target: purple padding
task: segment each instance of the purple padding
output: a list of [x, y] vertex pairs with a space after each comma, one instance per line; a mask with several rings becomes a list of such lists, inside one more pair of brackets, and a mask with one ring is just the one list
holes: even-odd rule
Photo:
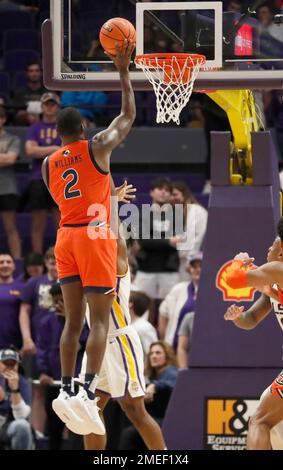
[[161, 166], [160, 172], [156, 173], [152, 172], [153, 173], [138, 173], [126, 172], [126, 171], [122, 174], [113, 172], [113, 176], [116, 184], [122, 184], [125, 178], [129, 183], [134, 184], [137, 188], [138, 191], [149, 192], [151, 182], [155, 179], [162, 177], [168, 177], [172, 181], [183, 181], [187, 183], [193, 193], [201, 193], [205, 182], [205, 174], [196, 174], [198, 173], [190, 174], [185, 172], [181, 173], [177, 172], [168, 172], [164, 171]]
[[[171, 397], [165, 418], [163, 422], [163, 430], [166, 443], [169, 449], [174, 450], [200, 450], [204, 448], [207, 427], [206, 410], [206, 398], [215, 398], [230, 399], [234, 398], [255, 399], [259, 398], [261, 394], [274, 379], [280, 371], [280, 369], [275, 369], [253, 368], [249, 369], [233, 368], [213, 368], [209, 369], [205, 367], [201, 369], [192, 368], [188, 370], [181, 370], [179, 373], [177, 383]], [[222, 416], [217, 416], [218, 422], [224, 426], [229, 429], [229, 414], [224, 408]], [[255, 354], [258, 352], [251, 347], [251, 353]]]

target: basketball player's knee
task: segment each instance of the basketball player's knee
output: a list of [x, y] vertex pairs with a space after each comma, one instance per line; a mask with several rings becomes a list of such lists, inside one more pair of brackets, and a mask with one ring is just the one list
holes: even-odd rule
[[98, 331], [103, 331], [107, 333], [108, 331], [109, 323], [109, 319], [105, 316], [103, 317], [94, 319], [91, 324], [91, 330]]
[[70, 321], [66, 321], [63, 333], [66, 336], [70, 336], [79, 338], [81, 331], [82, 326], [80, 322], [73, 321], [75, 322]]
[[249, 430], [254, 427], [259, 426], [266, 426], [270, 428], [272, 427], [268, 421], [268, 416], [259, 409], [255, 412], [255, 414], [250, 417], [248, 425], [249, 426]]
[[145, 416], [144, 409], [133, 402], [127, 402], [123, 404], [123, 409], [128, 418], [132, 423], [137, 424], [142, 423], [144, 420]]

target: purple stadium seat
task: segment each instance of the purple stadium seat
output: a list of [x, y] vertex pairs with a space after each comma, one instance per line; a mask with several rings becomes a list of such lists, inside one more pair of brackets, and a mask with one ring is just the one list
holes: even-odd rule
[[15, 49], [22, 50], [22, 49], [29, 50], [33, 50], [40, 51], [40, 36], [38, 32], [33, 30], [26, 29], [16, 30], [12, 29], [5, 32], [3, 36], [3, 49], [4, 53], [11, 50], [17, 50]]
[[49, 10], [50, 6], [50, 0], [39, 0], [39, 5], [40, 11], [44, 11]]
[[36, 62], [40, 61], [40, 55], [38, 52], [31, 50], [15, 50], [7, 52], [4, 56], [4, 67], [8, 72], [13, 73], [20, 71], [20, 70], [24, 71], [30, 63], [34, 61]]
[[4, 94], [9, 94], [10, 85], [9, 82], [9, 74], [5, 72], [0, 72], [0, 91], [1, 95]]
[[39, 16], [39, 23], [42, 24], [42, 23], [45, 19], [49, 19], [50, 18], [50, 14], [49, 10], [43, 10], [45, 11], [40, 11]]
[[3, 33], [8, 30], [13, 29], [32, 29], [33, 26], [32, 17], [29, 12], [21, 11], [9, 11], [5, 12], [0, 12], [0, 49], [3, 50]]
[[0, 15], [0, 30], [3, 32], [12, 29], [32, 29], [33, 27], [32, 15], [28, 12], [24, 11], [12, 11], [10, 12], [1, 12]]
[[14, 89], [23, 88], [26, 86], [27, 82], [27, 80], [26, 71], [20, 71], [15, 73], [13, 83], [13, 87]]

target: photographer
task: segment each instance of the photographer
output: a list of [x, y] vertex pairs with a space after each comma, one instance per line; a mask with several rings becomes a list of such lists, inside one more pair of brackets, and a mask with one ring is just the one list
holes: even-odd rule
[[27, 420], [30, 414], [31, 395], [30, 388], [26, 379], [18, 372], [19, 364], [19, 354], [13, 349], [2, 349], [0, 352], [0, 448], [6, 448], [6, 446], [14, 450], [31, 450], [33, 447], [33, 438], [31, 425]]

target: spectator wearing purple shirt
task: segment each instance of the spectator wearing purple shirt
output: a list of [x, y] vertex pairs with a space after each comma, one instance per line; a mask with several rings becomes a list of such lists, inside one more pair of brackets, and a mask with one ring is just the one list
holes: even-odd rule
[[[50, 293], [50, 288], [57, 280], [57, 271], [53, 246], [47, 250], [45, 257], [45, 265], [48, 272], [41, 276], [31, 278], [25, 285], [21, 297], [22, 303], [20, 309], [20, 325], [23, 341], [23, 345], [22, 352], [25, 357], [25, 364], [26, 368], [31, 370], [25, 372], [36, 380], [39, 376], [36, 366], [36, 362], [35, 355], [37, 351], [37, 344], [39, 331], [41, 323], [45, 318], [51, 315], [54, 310]], [[43, 433], [44, 429], [45, 419], [43, 388], [39, 386], [33, 386], [33, 394], [32, 413], [33, 427], [38, 431]]]
[[19, 275], [18, 279], [26, 283], [31, 277], [42, 276], [45, 271], [44, 259], [43, 255], [42, 255], [38, 253], [29, 253], [24, 257], [23, 262], [23, 272]]
[[24, 285], [22, 281], [18, 280], [14, 280], [13, 275], [15, 268], [15, 264], [11, 255], [7, 253], [0, 253], [0, 349], [6, 348], [13, 344], [17, 348], [21, 348], [22, 341], [19, 323], [20, 296]]
[[43, 116], [41, 121], [30, 126], [27, 133], [26, 147], [26, 154], [33, 159], [32, 170], [32, 179], [29, 189], [29, 203], [32, 213], [32, 228], [31, 232], [32, 248], [34, 252], [42, 253], [43, 249], [43, 238], [47, 217], [47, 211], [51, 208], [53, 219], [56, 230], [58, 226], [59, 216], [58, 208], [50, 195], [42, 179], [41, 172], [41, 167], [43, 159], [57, 150], [61, 144], [60, 138], [57, 132], [56, 123], [57, 114], [59, 113], [60, 100], [59, 96], [53, 93], [44, 93], [41, 99]]
[[[44, 391], [45, 397], [45, 408], [47, 419], [47, 427], [49, 438], [49, 449], [52, 450], [61, 448], [64, 424], [55, 413], [52, 408], [52, 401], [58, 396], [58, 390], [54, 385], [54, 380], [61, 380], [60, 350], [60, 340], [65, 322], [65, 311], [60, 283], [56, 283], [51, 287], [50, 291], [55, 309], [54, 313], [44, 319], [40, 325], [37, 346], [37, 365], [40, 375], [40, 384], [46, 387]], [[77, 376], [80, 370], [83, 355], [89, 331], [87, 325], [85, 324], [79, 341], [80, 347], [77, 358], [76, 371]]]
[[35, 355], [36, 351], [37, 338], [40, 324], [45, 317], [49, 316], [53, 309], [52, 300], [50, 294], [50, 288], [57, 280], [57, 272], [56, 263], [54, 255], [54, 247], [50, 247], [45, 254], [44, 260], [47, 271], [47, 273], [40, 276], [36, 276], [29, 279], [24, 288], [21, 297], [22, 304], [20, 310], [20, 326], [22, 334], [23, 344], [22, 354], [26, 354], [30, 353]]

